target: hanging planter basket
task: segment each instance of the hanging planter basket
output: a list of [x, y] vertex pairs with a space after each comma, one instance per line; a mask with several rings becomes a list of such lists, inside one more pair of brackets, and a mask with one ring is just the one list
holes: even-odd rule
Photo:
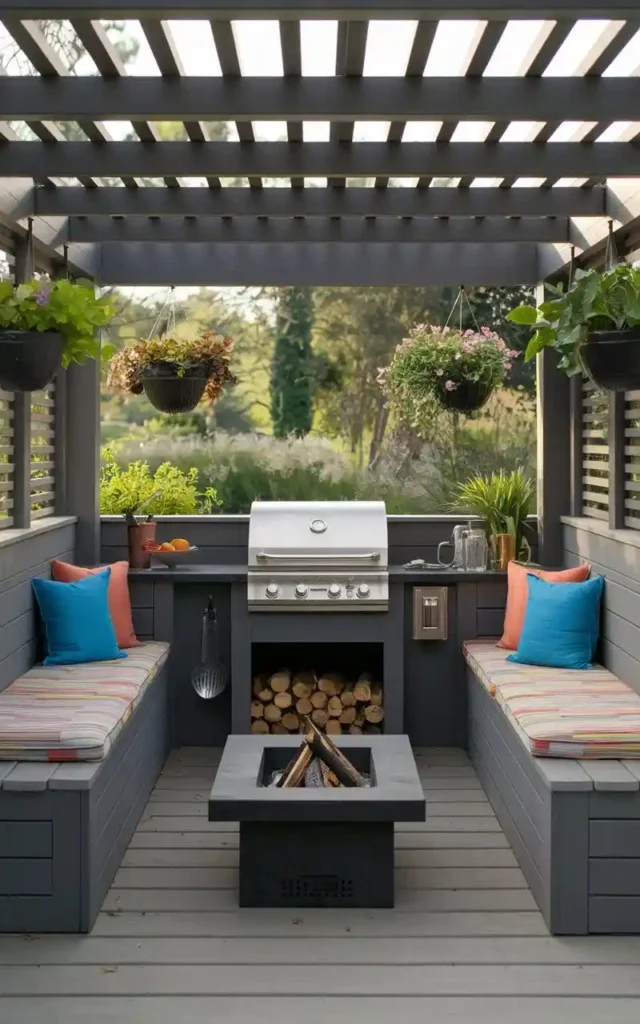
[[493, 387], [476, 381], [463, 380], [458, 383], [455, 389], [450, 391], [443, 388], [437, 395], [438, 400], [443, 407], [449, 411], [469, 413], [477, 410], [484, 406], [493, 392]]
[[148, 367], [142, 379], [142, 385], [145, 393], [153, 406], [161, 412], [170, 413], [183, 413], [193, 411], [202, 399], [210, 372], [210, 366], [202, 364], [184, 368], [172, 363], [157, 363]]
[[640, 389], [640, 326], [623, 330], [601, 331], [590, 332], [585, 343], [580, 347], [580, 357], [585, 371], [597, 386], [608, 391], [626, 391]]
[[61, 333], [50, 331], [28, 331], [1, 329], [0, 334], [0, 383], [5, 390], [20, 392], [41, 391], [51, 382], [60, 365], [66, 339]]

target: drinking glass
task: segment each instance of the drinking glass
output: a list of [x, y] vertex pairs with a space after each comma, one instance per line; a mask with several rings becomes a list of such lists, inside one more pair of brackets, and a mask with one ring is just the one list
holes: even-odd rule
[[487, 570], [488, 556], [488, 546], [486, 534], [484, 530], [479, 528], [470, 528], [467, 533], [466, 538], [466, 570], [474, 572], [482, 572]]

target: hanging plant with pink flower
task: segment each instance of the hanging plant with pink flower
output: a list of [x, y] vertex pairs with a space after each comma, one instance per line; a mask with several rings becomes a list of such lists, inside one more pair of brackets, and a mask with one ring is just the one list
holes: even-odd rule
[[454, 412], [471, 412], [482, 407], [495, 389], [502, 385], [517, 353], [509, 348], [502, 338], [488, 327], [481, 327], [476, 330], [462, 330], [421, 323], [415, 325], [395, 351], [389, 366], [380, 372], [379, 380], [392, 405], [401, 412], [404, 419], [416, 424], [420, 423], [434, 403]]

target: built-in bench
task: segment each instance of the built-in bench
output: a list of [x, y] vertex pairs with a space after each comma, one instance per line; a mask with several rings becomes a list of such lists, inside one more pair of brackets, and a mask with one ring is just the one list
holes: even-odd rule
[[[0, 771], [0, 932], [89, 932], [166, 757], [168, 741], [167, 712], [168, 679], [166, 665], [168, 644], [153, 642], [128, 652], [127, 660], [51, 670], [35, 668], [0, 692]], [[13, 748], [16, 760], [9, 760]]]
[[[508, 704], [498, 698], [495, 682], [508, 654], [481, 642], [464, 645], [468, 668], [469, 716], [469, 749], [472, 762], [515, 853], [552, 934], [625, 933], [640, 934], [640, 760], [620, 758], [607, 759], [534, 756], [531, 751], [531, 736], [523, 731]], [[525, 667], [521, 677], [533, 687], [535, 671]], [[567, 753], [577, 752], [567, 743]], [[630, 691], [629, 703], [636, 696]], [[610, 673], [601, 674], [614, 680]]]

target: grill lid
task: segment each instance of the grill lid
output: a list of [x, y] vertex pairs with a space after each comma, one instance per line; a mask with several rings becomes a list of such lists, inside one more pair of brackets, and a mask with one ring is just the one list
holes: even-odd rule
[[249, 532], [249, 568], [262, 568], [306, 565], [318, 569], [325, 565], [346, 564], [374, 570], [386, 570], [388, 563], [388, 549], [386, 507], [383, 501], [305, 502], [257, 502], [252, 503]]

